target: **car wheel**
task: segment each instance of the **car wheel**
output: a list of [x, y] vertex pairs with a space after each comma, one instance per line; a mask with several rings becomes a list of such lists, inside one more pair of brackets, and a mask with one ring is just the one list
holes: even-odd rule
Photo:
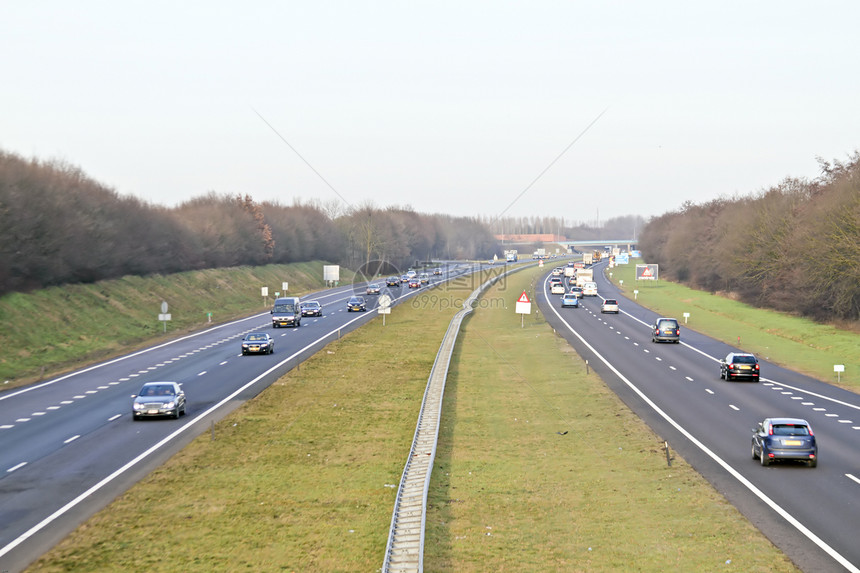
[[719, 378], [721, 379], [724, 379], [724, 373], [721, 369], [720, 374]]
[[757, 455], [755, 448], [755, 442], [753, 441], [751, 445], [751, 458], [753, 459], [757, 459], [758, 456]]
[[180, 418], [181, 412], [179, 407], [177, 405], [177, 407], [174, 412], [173, 417], [173, 418], [178, 420]]
[[764, 446], [762, 446], [759, 454], [760, 464], [765, 467], [769, 466], [770, 460], [766, 453]]

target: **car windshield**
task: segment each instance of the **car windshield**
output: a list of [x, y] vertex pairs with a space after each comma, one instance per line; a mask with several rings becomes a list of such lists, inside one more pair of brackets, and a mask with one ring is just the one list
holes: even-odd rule
[[291, 313], [295, 312], [295, 304], [276, 304], [273, 309], [274, 313]]
[[154, 385], [145, 387], [141, 392], [142, 396], [174, 395], [174, 388], [170, 385]]
[[246, 336], [246, 340], [253, 341], [259, 341], [267, 339], [265, 334], [250, 334]]
[[790, 424], [774, 424], [772, 427], [772, 431], [774, 435], [810, 435], [809, 430], [807, 426]]
[[308, 308], [316, 308], [320, 307], [320, 303], [319, 303], [315, 301], [309, 301], [311, 302], [304, 303], [304, 306]]

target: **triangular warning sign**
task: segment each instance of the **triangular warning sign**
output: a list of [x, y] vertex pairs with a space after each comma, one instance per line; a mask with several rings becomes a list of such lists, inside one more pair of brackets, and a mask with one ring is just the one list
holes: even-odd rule
[[649, 267], [645, 267], [641, 275], [643, 277], [652, 277], [653, 275]]
[[524, 290], [522, 294], [520, 297], [517, 301], [517, 302], [522, 303], [530, 303], [530, 301], [525, 291]]

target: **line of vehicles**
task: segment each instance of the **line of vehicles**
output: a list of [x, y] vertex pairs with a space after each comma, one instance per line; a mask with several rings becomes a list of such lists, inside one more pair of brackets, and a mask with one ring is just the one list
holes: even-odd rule
[[[784, 460], [805, 462], [809, 467], [817, 467], [818, 448], [812, 428], [806, 420], [798, 418], [767, 418], [752, 429], [751, 456], [765, 466], [776, 461]], [[551, 271], [550, 284], [550, 294], [561, 294], [561, 308], [579, 308], [580, 299], [585, 296], [597, 296], [597, 286], [593, 279], [593, 270], [570, 262], [566, 267], [556, 267]], [[747, 379], [757, 383], [760, 378], [760, 365], [754, 354], [741, 352], [730, 352], [720, 362], [720, 379], [728, 381]], [[680, 344], [681, 328], [678, 320], [670, 317], [658, 317], [651, 328], [651, 343], [666, 342]], [[618, 300], [606, 298], [601, 305], [601, 313], [619, 313]], [[592, 264], [593, 258], [586, 252], [583, 263]], [[569, 286], [565, 288], [565, 279]]]
[[[186, 412], [186, 396], [179, 383], [169, 381], [146, 383], [137, 394], [133, 395], [132, 412], [134, 420], [152, 417], [171, 417], [177, 419]], [[323, 317], [323, 308], [320, 302], [314, 299], [301, 301], [299, 297], [277, 297], [270, 311], [273, 328], [292, 327], [301, 327], [301, 318], [306, 317]], [[267, 332], [256, 331], [245, 334], [241, 341], [241, 356], [255, 354], [273, 354], [275, 349], [275, 339]], [[401, 277], [391, 276], [385, 280], [386, 287], [399, 287], [406, 282], [411, 289], [429, 283], [429, 273], [420, 273], [411, 269]], [[367, 302], [364, 296], [354, 295], [347, 300], [347, 312], [367, 312]], [[383, 288], [379, 282], [373, 282], [366, 285], [365, 294], [369, 296], [381, 295]], [[431, 273], [436, 276], [443, 275], [442, 269], [437, 267]]]

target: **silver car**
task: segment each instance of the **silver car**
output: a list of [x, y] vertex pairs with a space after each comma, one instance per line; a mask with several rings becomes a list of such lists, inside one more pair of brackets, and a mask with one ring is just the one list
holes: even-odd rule
[[169, 416], [177, 419], [186, 413], [186, 397], [179, 384], [174, 382], [151, 382], [143, 385], [138, 394], [132, 396], [134, 399], [132, 408], [133, 420], [139, 420], [145, 417], [154, 417]]

